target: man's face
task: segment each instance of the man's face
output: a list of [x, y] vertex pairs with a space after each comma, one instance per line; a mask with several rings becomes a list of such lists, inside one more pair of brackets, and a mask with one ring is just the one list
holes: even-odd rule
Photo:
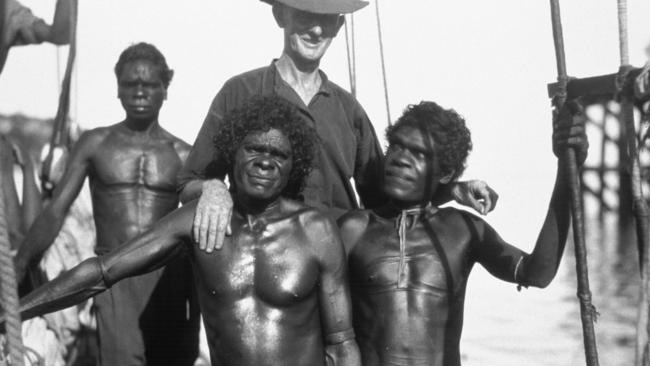
[[394, 131], [390, 137], [385, 163], [383, 190], [390, 200], [403, 206], [428, 203], [440, 182], [445, 182], [449, 179], [441, 175], [440, 168], [435, 155], [434, 141], [427, 133], [423, 134], [419, 129], [407, 126], [403, 126]]
[[131, 62], [126, 63], [118, 80], [118, 97], [129, 119], [137, 121], [147, 121], [157, 118], [160, 109], [166, 97], [166, 89], [161, 79], [159, 67], [149, 61], [143, 60], [136, 60]]
[[344, 20], [343, 16], [336, 14], [318, 14], [306, 12], [286, 6], [282, 6], [279, 16], [279, 23], [283, 27], [285, 36], [285, 51], [290, 53], [290, 56], [306, 62], [318, 62], [322, 57], [340, 28], [343, 24]]
[[262, 201], [271, 201], [277, 198], [286, 187], [292, 167], [292, 149], [289, 139], [280, 131], [276, 129], [271, 129], [267, 132], [253, 132], [248, 134], [235, 154], [233, 173], [237, 195], [247, 200]]

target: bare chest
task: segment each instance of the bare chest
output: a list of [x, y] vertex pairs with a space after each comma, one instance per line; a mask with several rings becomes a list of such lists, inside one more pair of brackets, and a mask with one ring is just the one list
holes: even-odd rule
[[140, 185], [162, 190], [176, 189], [176, 176], [182, 165], [182, 162], [171, 141], [164, 140], [138, 141], [110, 137], [99, 146], [92, 160], [90, 176], [95, 181], [105, 186], [122, 185]]
[[465, 274], [469, 272], [469, 264], [466, 253], [467, 246], [455, 245], [445, 237], [420, 224], [405, 231], [402, 240], [396, 228], [392, 225], [373, 223], [361, 237], [349, 255], [350, 280], [353, 285], [364, 287], [371, 291], [382, 291], [390, 289], [412, 289], [430, 291], [442, 294], [446, 293], [452, 288], [458, 289], [459, 280], [466, 277]]
[[214, 254], [208, 254], [198, 250], [193, 251], [204, 293], [217, 301], [236, 302], [245, 298], [252, 298], [271, 307], [288, 306], [298, 304], [312, 297], [318, 282], [319, 267], [316, 260], [304, 244], [305, 237], [301, 230], [281, 225], [269, 225], [265, 230], [258, 232], [245, 228], [236, 229], [233, 235], [228, 238], [222, 250]]

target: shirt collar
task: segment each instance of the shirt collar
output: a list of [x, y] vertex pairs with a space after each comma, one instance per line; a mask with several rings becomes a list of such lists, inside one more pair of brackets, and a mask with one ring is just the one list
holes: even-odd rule
[[[318, 94], [322, 94], [326, 96], [330, 96], [333, 91], [333, 84], [329, 80], [325, 72], [320, 69], [318, 71], [321, 78], [321, 85], [319, 89]], [[274, 81], [274, 89], [277, 91], [280, 84], [284, 84], [290, 87], [281, 77], [275, 64], [278, 59], [273, 59], [268, 70], [270, 73], [269, 78]]]

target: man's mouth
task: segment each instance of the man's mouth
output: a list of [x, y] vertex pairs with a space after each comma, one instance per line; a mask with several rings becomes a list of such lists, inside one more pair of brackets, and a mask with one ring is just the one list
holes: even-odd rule
[[267, 185], [275, 180], [274, 178], [269, 176], [252, 175], [248, 175], [250, 181], [255, 184], [258, 184]]
[[321, 40], [319, 39], [314, 39], [310, 37], [302, 37], [300, 38], [302, 41], [306, 46], [314, 48], [317, 47], [321, 44]]
[[385, 173], [385, 178], [388, 179], [392, 179], [407, 182], [413, 182], [414, 180], [413, 178], [408, 175], [392, 170], [386, 170]]

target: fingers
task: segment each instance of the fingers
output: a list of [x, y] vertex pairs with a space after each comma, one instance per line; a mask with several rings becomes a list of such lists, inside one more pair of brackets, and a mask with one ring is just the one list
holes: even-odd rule
[[197, 205], [193, 226], [193, 230], [194, 240], [198, 242], [199, 249], [210, 253], [223, 247], [226, 235], [230, 235], [230, 221], [232, 217], [232, 200], [226, 186], [220, 181], [214, 180], [204, 182], [201, 195]]
[[476, 209], [480, 214], [485, 215], [494, 209], [496, 205], [498, 198], [498, 194], [484, 182], [480, 180], [480, 184], [476, 185], [474, 193], [474, 199], [476, 200], [478, 208]]
[[485, 210], [484, 215], [494, 210], [495, 206], [496, 207], [499, 196], [498, 193], [486, 184], [487, 195], [487, 199], [485, 201]]

